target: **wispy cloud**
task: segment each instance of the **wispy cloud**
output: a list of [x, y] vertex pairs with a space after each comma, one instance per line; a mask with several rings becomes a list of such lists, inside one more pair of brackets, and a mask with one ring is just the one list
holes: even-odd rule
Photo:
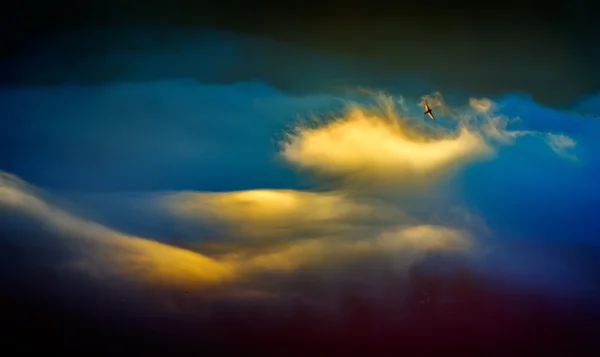
[[554, 134], [550, 133], [546, 135], [546, 141], [552, 150], [559, 155], [568, 159], [577, 160], [577, 156], [568, 152], [569, 149], [575, 147], [576, 143], [574, 140], [567, 136], [560, 134]]

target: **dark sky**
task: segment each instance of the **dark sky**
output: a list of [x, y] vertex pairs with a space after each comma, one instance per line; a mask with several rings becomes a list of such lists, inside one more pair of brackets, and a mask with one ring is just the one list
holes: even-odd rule
[[[292, 1], [276, 3], [264, 1], [243, 2], [159, 1], [88, 1], [84, 3], [63, 0], [45, 4], [31, 1], [22, 1], [11, 5], [1, 14], [5, 46], [1, 57], [9, 60], [0, 77], [4, 83], [35, 83], [60, 81], [55, 78], [28, 76], [25, 81], [12, 64], [24, 50], [43, 43], [50, 44], [54, 35], [65, 32], [71, 33], [100, 26], [106, 28], [125, 26], [165, 26], [191, 30], [220, 29], [253, 36], [258, 35], [326, 52], [341, 53], [375, 61], [379, 70], [406, 70], [426, 76], [441, 90], [462, 87], [469, 92], [487, 96], [512, 91], [528, 92], [539, 101], [556, 106], [571, 104], [582, 95], [596, 92], [600, 87], [600, 74], [594, 69], [600, 58], [600, 50], [593, 44], [599, 32], [595, 16], [599, 5], [591, 1], [558, 1], [541, 4], [533, 1], [507, 1], [491, 4], [473, 1], [454, 1], [445, 3], [329, 1], [309, 2]], [[75, 43], [67, 52], [78, 58], [92, 56], [103, 50], [95, 46], [79, 47]], [[283, 89], [297, 90], [281, 83], [276, 72], [261, 75]], [[114, 75], [90, 80], [97, 81], [120, 79]]]

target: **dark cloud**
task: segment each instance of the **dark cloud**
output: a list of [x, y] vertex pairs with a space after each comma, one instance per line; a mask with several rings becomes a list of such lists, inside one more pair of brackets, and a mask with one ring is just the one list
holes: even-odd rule
[[58, 34], [44, 42], [38, 43], [22, 56], [16, 57], [4, 67], [7, 83], [26, 84], [86, 84], [109, 83], [115, 81], [147, 81], [180, 78], [189, 79], [204, 83], [227, 83], [250, 81], [258, 81], [295, 94], [311, 94], [319, 92], [342, 93], [356, 87], [371, 87], [409, 91], [415, 95], [432, 90], [431, 85], [406, 69], [391, 72], [377, 61], [370, 61], [343, 54], [322, 52], [266, 38], [257, 38], [217, 31], [189, 32], [177, 28], [125, 27], [92, 29], [86, 31]]
[[[75, 7], [54, 5], [39, 9], [45, 18], [36, 17], [25, 7], [10, 16], [6, 22], [14, 47], [7, 43], [2, 79], [4, 83], [95, 83], [116, 80], [142, 80], [178, 77], [223, 83], [251, 79], [265, 81], [279, 88], [296, 93], [308, 93], [321, 90], [332, 92], [351, 85], [371, 86], [388, 90], [400, 87], [407, 95], [403, 82], [416, 79], [426, 91], [436, 89], [445, 92], [461, 90], [468, 95], [494, 96], [513, 91], [525, 92], [544, 103], [565, 107], [575, 102], [583, 95], [594, 93], [600, 89], [595, 67], [600, 55], [596, 47], [591, 45], [595, 38], [597, 4], [590, 2], [545, 4], [543, 10], [534, 2], [506, 2], [492, 12], [475, 1], [443, 4], [368, 4], [328, 2], [313, 6], [305, 3], [278, 5], [253, 2], [243, 5], [198, 5], [157, 1], [148, 3], [130, 2], [88, 4]], [[216, 30], [236, 33], [239, 37], [209, 34]]]

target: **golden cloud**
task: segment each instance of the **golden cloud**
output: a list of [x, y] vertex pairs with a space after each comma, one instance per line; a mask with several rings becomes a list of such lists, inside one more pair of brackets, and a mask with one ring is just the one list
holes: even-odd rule
[[[425, 225], [396, 227], [378, 233], [374, 231], [359, 238], [352, 238], [342, 235], [324, 236], [320, 238], [275, 242], [259, 247], [253, 244], [239, 245], [215, 258], [148, 239], [122, 233], [88, 220], [82, 219], [52, 205], [9, 178], [9, 185], [4, 179], [0, 187], [0, 205], [20, 211], [41, 222], [44, 229], [57, 233], [61, 238], [54, 243], [70, 247], [74, 256], [63, 264], [107, 281], [129, 281], [148, 286], [175, 287], [188, 287], [192, 290], [212, 289], [227, 286], [237, 289], [234, 285], [264, 274], [288, 274], [306, 269], [325, 268], [340, 272], [346, 266], [368, 258], [379, 257], [394, 257], [408, 264], [425, 252], [431, 250], [467, 250], [470, 246], [470, 236], [465, 232], [445, 227]], [[347, 216], [324, 209], [319, 218], [324, 221]], [[250, 198], [278, 202], [281, 197], [261, 194], [257, 196], [251, 193]], [[351, 204], [325, 195], [324, 202]], [[306, 193], [306, 197], [321, 202], [318, 194]], [[287, 208], [294, 212], [294, 201], [289, 199]], [[347, 209], [340, 212], [365, 213], [361, 208], [355, 211]], [[302, 197], [305, 193], [298, 194], [286, 192], [294, 197]], [[264, 215], [275, 214], [270, 209]]]
[[0, 180], [0, 204], [28, 215], [42, 223], [41, 227], [59, 234], [65, 240], [55, 243], [64, 245], [72, 249], [75, 258], [67, 264], [99, 276], [131, 280], [167, 286], [194, 283], [198, 285], [210, 285], [233, 279], [235, 274], [232, 267], [213, 260], [200, 254], [154, 241], [121, 233], [91, 221], [79, 218], [50, 204], [32, 192], [20, 181], [9, 175], [1, 175]]
[[313, 170], [320, 174], [369, 176], [379, 179], [393, 178], [397, 182], [407, 182], [415, 179], [422, 180], [429, 180], [448, 169], [472, 159], [486, 156], [492, 152], [481, 135], [465, 126], [459, 126], [456, 131], [440, 133], [433, 135], [410, 125], [407, 118], [399, 115], [393, 110], [393, 101], [386, 101], [388, 107], [378, 111], [358, 106], [351, 106], [343, 115], [316, 127], [298, 126], [282, 144], [281, 154], [284, 159], [298, 167]]
[[203, 192], [184, 192], [165, 195], [161, 201], [170, 211], [189, 220], [199, 220], [202, 224], [212, 226], [219, 223], [237, 237], [257, 239], [307, 237], [337, 233], [351, 229], [358, 229], [360, 222], [366, 220], [370, 222], [401, 220], [405, 221], [410, 219], [395, 207], [386, 205], [373, 199], [354, 200], [342, 192], [318, 192], [287, 190], [272, 190], [264, 189], [221, 193]]

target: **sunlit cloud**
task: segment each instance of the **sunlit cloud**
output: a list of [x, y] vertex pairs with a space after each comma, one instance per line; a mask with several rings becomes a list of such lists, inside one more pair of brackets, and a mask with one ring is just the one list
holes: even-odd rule
[[[262, 252], [237, 250], [217, 261], [201, 254], [139, 237], [124, 234], [93, 222], [79, 218], [50, 204], [28, 189], [23, 182], [10, 175], [3, 175], [0, 190], [0, 203], [4, 206], [23, 212], [43, 222], [47, 228], [65, 237], [65, 244], [71, 247], [79, 256], [73, 264], [95, 274], [111, 273], [158, 284], [191, 283], [214, 284], [234, 279], [239, 272], [294, 269], [315, 260], [332, 263], [336, 255], [360, 254], [366, 252], [375, 244], [380, 244], [388, 252], [398, 252], [399, 247], [406, 246], [430, 248], [451, 246], [458, 238], [451, 231], [429, 227], [405, 228], [376, 237], [371, 242], [367, 236], [361, 240], [353, 241], [345, 237], [314, 239], [269, 246]], [[345, 217], [352, 218], [351, 214], [367, 214], [372, 210], [368, 207], [345, 202], [341, 198], [311, 193], [297, 193], [292, 191], [268, 192], [246, 192], [225, 194], [221, 197], [208, 194], [209, 200], [220, 202], [219, 197], [226, 202], [248, 199], [260, 209], [259, 214], [242, 219], [244, 212], [236, 211], [235, 203], [231, 212], [217, 205], [215, 212], [224, 214], [226, 219], [240, 219], [239, 224], [256, 221], [265, 223], [277, 218], [296, 219], [300, 213], [295, 210], [313, 209], [316, 217], [314, 222], [296, 222], [299, 226], [309, 223], [316, 224]], [[277, 213], [276, 207], [281, 207], [285, 211]], [[316, 206], [307, 207], [302, 205], [312, 204]], [[192, 207], [198, 203], [192, 200]], [[286, 217], [285, 201], [288, 209]], [[275, 205], [269, 206], [274, 199]]]
[[[339, 211], [332, 207], [345, 201], [324, 194], [285, 192], [289, 197], [278, 197], [279, 192], [225, 193], [225, 201], [236, 195], [264, 202], [284, 200], [293, 214], [289, 217], [282, 213], [275, 214], [275, 206], [267, 206], [263, 214], [229, 224], [251, 225], [253, 220], [281, 218], [289, 220], [297, 217], [292, 208], [293, 197], [321, 203], [332, 199], [331, 208], [324, 207], [317, 220], [298, 222], [288, 229], [302, 229], [302, 225], [313, 224], [317, 230], [321, 225], [325, 227], [320, 236], [295, 240], [279, 240], [257, 245], [252, 242], [230, 245], [227, 241], [221, 243], [225, 249], [218, 255], [203, 254], [201, 250], [191, 251], [137, 236], [128, 235], [86, 219], [80, 218], [56, 206], [17, 178], [9, 175], [3, 175], [0, 187], [0, 205], [28, 216], [38, 224], [40, 237], [46, 232], [53, 232], [57, 237], [53, 244], [69, 247], [72, 256], [60, 265], [104, 282], [132, 282], [141, 286], [169, 288], [184, 288], [193, 291], [218, 291], [219, 296], [229, 296], [235, 292], [271, 297], [279, 293], [277, 287], [261, 289], [260, 276], [283, 276], [309, 271], [317, 272], [324, 276], [342, 276], [352, 280], [351, 269], [368, 261], [375, 262], [388, 261], [401, 272], [429, 251], [468, 252], [473, 242], [469, 232], [442, 226], [419, 224], [388, 224], [360, 230], [361, 222], [354, 223], [359, 235], [333, 234], [327, 230], [328, 221], [339, 219], [346, 214], [367, 214], [373, 210], [368, 205], [354, 211], [347, 209], [354, 204], [346, 201]], [[352, 225], [352, 215], [346, 215], [347, 224]], [[226, 216], [225, 219], [240, 219], [240, 216]], [[259, 283], [252, 289], [252, 282]], [[232, 213], [224, 209], [225, 214]]]
[[342, 115], [314, 127], [298, 126], [282, 144], [281, 156], [289, 162], [301, 168], [313, 170], [320, 174], [333, 175], [353, 175], [370, 177], [376, 180], [396, 179], [398, 183], [406, 183], [415, 180], [430, 180], [448, 169], [470, 160], [487, 156], [492, 153], [492, 149], [479, 134], [464, 126], [436, 135], [429, 134], [417, 127], [410, 125], [405, 115], [397, 112], [392, 101], [386, 100], [384, 111], [355, 105], [349, 107]]
[[168, 194], [159, 199], [166, 208], [189, 223], [197, 223], [221, 231], [223, 235], [230, 234], [242, 239], [272, 239], [283, 240], [337, 234], [355, 235], [360, 233], [360, 226], [369, 224], [402, 221], [407, 222], [411, 219], [397, 207], [385, 204], [374, 199], [354, 199], [341, 192], [317, 192], [290, 190], [263, 190], [255, 190], [217, 193], [211, 192], [187, 192]]
[[231, 267], [222, 264], [200, 254], [138, 237], [124, 234], [91, 221], [82, 219], [52, 205], [28, 189], [23, 182], [12, 176], [3, 174], [0, 178], [0, 204], [4, 206], [31, 216], [40, 222], [41, 234], [46, 229], [59, 235], [65, 239], [55, 244], [68, 246], [75, 257], [65, 265], [82, 270], [95, 276], [131, 280], [168, 286], [193, 282], [197, 284], [216, 284], [234, 277], [234, 272]]

